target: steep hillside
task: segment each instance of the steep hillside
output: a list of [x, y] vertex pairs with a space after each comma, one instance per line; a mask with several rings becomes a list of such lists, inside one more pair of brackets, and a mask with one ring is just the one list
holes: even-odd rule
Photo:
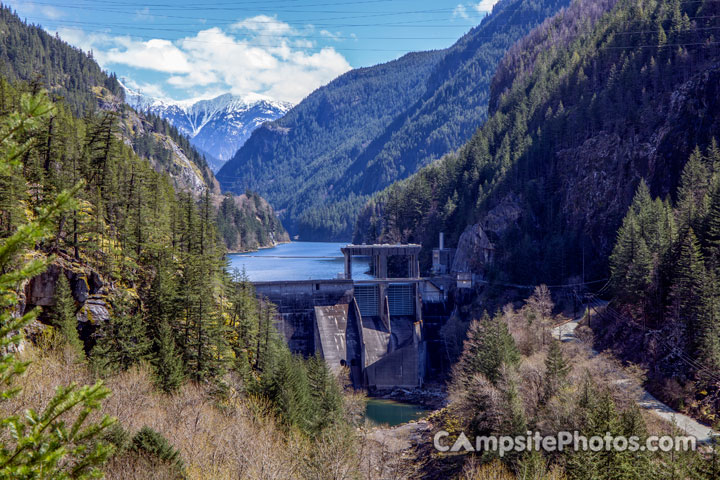
[[360, 154], [350, 169], [353, 180], [349, 188], [363, 194], [372, 194], [393, 182], [407, 177], [426, 164], [462, 146], [486, 119], [490, 91], [489, 87], [499, 61], [514, 42], [525, 35], [541, 22], [569, 4], [569, 0], [548, 1], [504, 1], [496, 5], [494, 13], [454, 44], [434, 69], [428, 81], [426, 92], [420, 100], [411, 106]]
[[[335, 183], [341, 184], [347, 168], [357, 154], [389, 125], [406, 107], [419, 99], [424, 92], [426, 82], [432, 68], [442, 56], [442, 52], [424, 52], [407, 55], [398, 60], [374, 67], [351, 71], [313, 93], [281, 119], [264, 125], [254, 132], [244, 146], [217, 174], [223, 189], [238, 193], [250, 188], [264, 195], [276, 209], [283, 213], [284, 222], [291, 232], [301, 230], [300, 217], [310, 208], [322, 209], [323, 229], [314, 235], [309, 232], [302, 231], [304, 239], [349, 238], [347, 216], [358, 203], [353, 196], [340, 198], [335, 193]], [[337, 201], [344, 201], [343, 206], [338, 206]]]
[[241, 195], [226, 194], [222, 196], [214, 196], [214, 202], [218, 211], [217, 227], [219, 236], [231, 252], [239, 252], [253, 250], [278, 243], [290, 242], [289, 237], [272, 208], [266, 201], [256, 193], [249, 191]]
[[76, 115], [82, 115], [97, 108], [97, 103], [92, 87], [104, 86], [115, 95], [122, 97], [123, 93], [121, 86], [114, 75], [107, 75], [91, 57], [81, 50], [53, 38], [40, 26], [26, 24], [6, 5], [0, 3], [0, 74], [10, 82], [20, 81], [31, 82], [40, 87], [48, 88], [54, 99], [62, 99]]
[[260, 191], [281, 212], [289, 229], [304, 239], [349, 238], [360, 207], [369, 196], [393, 182], [407, 177], [429, 162], [461, 146], [485, 120], [491, 79], [498, 62], [509, 47], [545, 19], [567, 4], [567, 0], [503, 0], [495, 6], [493, 13], [450, 48], [444, 51], [412, 54], [390, 63], [350, 72], [312, 94], [285, 117], [258, 130], [218, 174], [218, 178], [225, 189], [237, 192], [250, 188]]
[[[174, 188], [191, 193], [197, 201], [207, 190], [216, 206], [223, 201], [219, 186], [203, 155], [194, 148], [186, 137], [166, 120], [150, 114], [139, 113], [124, 102], [124, 91], [114, 74], [105, 73], [90, 56], [46, 32], [40, 27], [24, 23], [7, 7], [1, 6], [0, 14], [0, 74], [10, 81], [30, 84], [33, 90], [48, 89], [53, 99], [67, 105], [75, 116], [93, 116], [93, 121], [98, 123], [98, 130], [119, 138], [139, 156], [146, 159], [157, 172], [165, 174]], [[272, 245], [274, 241], [288, 241], [288, 237], [268, 203], [258, 202], [257, 215], [248, 216], [249, 225], [244, 225], [240, 216], [222, 220], [228, 225], [232, 224], [236, 232], [251, 232], [247, 238], [238, 238], [227, 247], [234, 250]], [[265, 219], [258, 234], [255, 218]]]
[[150, 113], [165, 119], [177, 128], [179, 132], [188, 137], [195, 148], [204, 153], [212, 170], [216, 172], [231, 158], [250, 136], [253, 131], [264, 123], [280, 118], [288, 112], [292, 105], [285, 102], [280, 102], [257, 95], [239, 96], [224, 94], [212, 99], [180, 102], [167, 101], [145, 96], [124, 86], [126, 102], [138, 111]]
[[[618, 227], [640, 180], [645, 178], [655, 196], [674, 194], [681, 169], [695, 146], [706, 147], [720, 127], [719, 83], [720, 69], [715, 31], [719, 5], [713, 2], [606, 1], [598, 2], [580, 1], [541, 27], [510, 52], [499, 69], [493, 89], [495, 109], [485, 126], [457, 153], [425, 169], [405, 183], [393, 186], [368, 205], [361, 219], [356, 240], [386, 239], [421, 242], [428, 246], [434, 245], [438, 231], [448, 232], [451, 243], [460, 244], [460, 257], [477, 259], [475, 264], [456, 266], [493, 274], [526, 284], [540, 281], [557, 282], [585, 272], [586, 279], [607, 276], [607, 260]], [[485, 262], [472, 245], [493, 250], [494, 263]]]

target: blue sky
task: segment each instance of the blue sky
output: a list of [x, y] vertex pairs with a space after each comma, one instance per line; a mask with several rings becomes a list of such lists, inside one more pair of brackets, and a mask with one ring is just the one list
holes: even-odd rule
[[149, 95], [178, 100], [211, 97], [228, 91], [238, 95], [259, 94], [283, 101], [298, 102], [313, 90], [352, 68], [368, 66], [394, 59], [410, 51], [445, 48], [478, 23], [492, 7], [496, 0], [436, 1], [426, 0], [247, 0], [204, 2], [197, 0], [148, 0], [144, 2], [115, 0], [39, 0], [7, 2], [24, 18], [43, 27], [84, 50], [92, 50], [95, 57], [104, 68], [113, 71], [131, 87]]

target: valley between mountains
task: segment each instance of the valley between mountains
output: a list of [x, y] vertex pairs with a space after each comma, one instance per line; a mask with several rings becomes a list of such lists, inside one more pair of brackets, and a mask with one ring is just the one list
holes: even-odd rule
[[[308, 2], [178, 2], [146, 4], [84, 0], [76, 5], [50, 0], [0, 6], [0, 479], [68, 479], [529, 480], [714, 480], [720, 478], [720, 82], [720, 3], [716, 0], [520, 0]], [[588, 440], [588, 446], [555, 447], [567, 432]]]

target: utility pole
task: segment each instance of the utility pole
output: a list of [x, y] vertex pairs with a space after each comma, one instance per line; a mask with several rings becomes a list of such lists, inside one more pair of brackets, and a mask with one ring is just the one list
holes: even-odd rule
[[574, 321], [577, 317], [577, 288], [574, 288], [573, 291], [573, 313], [574, 311], [573, 319]]

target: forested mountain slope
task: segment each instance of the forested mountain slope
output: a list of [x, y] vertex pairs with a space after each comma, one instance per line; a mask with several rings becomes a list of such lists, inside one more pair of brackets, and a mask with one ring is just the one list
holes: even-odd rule
[[[75, 116], [81, 117], [93, 116], [104, 134], [118, 137], [137, 154], [148, 161], [156, 171], [167, 174], [170, 182], [176, 189], [190, 192], [198, 200], [206, 190], [211, 194], [213, 205], [220, 205], [224, 199], [217, 182], [205, 159], [176, 128], [162, 118], [137, 112], [124, 102], [124, 92], [115, 75], [105, 73], [89, 55], [50, 35], [39, 26], [26, 24], [15, 15], [9, 7], [1, 6], [0, 12], [0, 75], [12, 82], [28, 83], [35, 92], [46, 87], [54, 100], [65, 104]], [[225, 230], [233, 230], [222, 238], [232, 240], [226, 246], [232, 250], [246, 250], [271, 245], [277, 241], [288, 241], [287, 235], [271, 208], [266, 202], [247, 201], [243, 191], [235, 203], [239, 207], [223, 210], [231, 216], [222, 220]], [[50, 137], [63, 134], [51, 128], [49, 132]]]
[[504, 0], [496, 5], [493, 13], [446, 51], [410, 54], [394, 62], [350, 72], [316, 91], [281, 119], [260, 127], [217, 175], [224, 188], [237, 192], [249, 188], [259, 191], [282, 213], [287, 227], [304, 239], [345, 239], [350, 237], [358, 210], [369, 195], [397, 180], [405, 178], [427, 163], [461, 146], [486, 119], [490, 83], [495, 68], [507, 49], [535, 26], [567, 4], [566, 0]]
[[487, 117], [487, 110], [490, 93], [489, 87], [498, 63], [510, 46], [544, 20], [569, 3], [565, 0], [549, 1], [507, 1], [498, 3], [493, 14], [459, 40], [435, 67], [427, 83], [426, 92], [420, 100], [411, 106], [360, 154], [350, 169], [353, 180], [349, 188], [364, 194], [371, 194], [397, 180], [405, 178], [429, 162], [457, 149], [467, 141]]
[[[467, 262], [459, 267], [482, 271], [525, 284], [542, 281], [557, 283], [585, 271], [586, 279], [607, 276], [607, 262], [616, 232], [641, 179], [646, 180], [654, 196], [674, 195], [681, 169], [696, 146], [705, 149], [720, 126], [720, 58], [716, 34], [719, 5], [715, 2], [602, 1], [576, 1], [569, 9], [544, 24], [509, 52], [498, 70], [493, 88], [493, 111], [485, 126], [458, 152], [424, 169], [406, 182], [392, 186], [367, 205], [359, 223], [356, 240], [416, 241], [433, 247], [438, 232], [444, 230]], [[471, 250], [479, 245], [493, 250], [494, 263], [483, 262], [481, 253]]]
[[224, 189], [239, 192], [249, 188], [260, 192], [281, 212], [291, 233], [300, 231], [299, 219], [309, 207], [322, 209], [323, 229], [315, 235], [303, 231], [302, 239], [347, 237], [348, 224], [346, 216], [359, 204], [354, 195], [337, 197], [334, 184], [342, 184], [347, 167], [362, 149], [378, 135], [410, 104], [418, 100], [425, 90], [425, 82], [432, 68], [442, 56], [442, 52], [410, 53], [398, 60], [374, 67], [354, 70], [342, 76], [313, 93], [281, 119], [261, 126], [237, 153], [218, 173], [217, 177]]
[[7, 5], [0, 5], [0, 75], [12, 82], [20, 80], [33, 83], [39, 87], [48, 87], [53, 98], [62, 100], [69, 105], [74, 114], [81, 115], [96, 108], [97, 102], [92, 87], [103, 86], [115, 95], [122, 96], [122, 89], [115, 76], [105, 73], [94, 60], [84, 52], [52, 37], [40, 26], [26, 24]]

